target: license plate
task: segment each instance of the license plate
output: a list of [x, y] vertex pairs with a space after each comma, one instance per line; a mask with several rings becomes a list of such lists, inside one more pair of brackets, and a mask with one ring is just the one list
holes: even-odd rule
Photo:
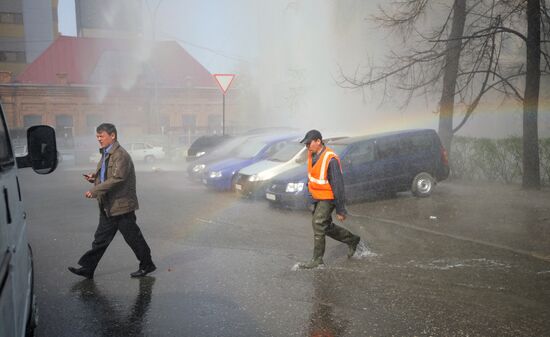
[[242, 185], [238, 184], [236, 184], [235, 187], [236, 190], [242, 190]]
[[275, 201], [276, 199], [276, 195], [270, 193], [266, 193], [266, 198], [269, 200]]
[[207, 180], [206, 179], [202, 179], [203, 184], [207, 184]]

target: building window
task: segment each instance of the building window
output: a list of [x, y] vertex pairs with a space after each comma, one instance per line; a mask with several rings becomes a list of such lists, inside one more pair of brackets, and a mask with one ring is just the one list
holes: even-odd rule
[[0, 23], [13, 24], [23, 24], [23, 17], [22, 13], [21, 13], [20, 13], [0, 12]]
[[26, 63], [26, 57], [25, 52], [17, 51], [0, 51], [0, 62], [21, 63]]
[[72, 138], [73, 118], [73, 117], [69, 115], [57, 115], [56, 118], [56, 133], [60, 136], [62, 136], [66, 138], [70, 135]]
[[42, 124], [42, 116], [40, 115], [24, 115], [23, 118], [23, 125], [25, 129], [35, 125], [39, 125]]

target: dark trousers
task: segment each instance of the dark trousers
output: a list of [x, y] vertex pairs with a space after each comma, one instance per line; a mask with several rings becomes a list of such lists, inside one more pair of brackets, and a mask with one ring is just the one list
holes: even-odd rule
[[356, 241], [359, 237], [353, 234], [349, 231], [337, 225], [332, 222], [332, 213], [335, 207], [334, 202], [327, 200], [321, 200], [315, 203], [315, 207], [313, 213], [312, 225], [314, 234], [314, 248], [313, 259], [318, 259], [323, 257], [325, 250], [325, 236], [328, 236], [338, 241], [345, 243], [349, 245]]
[[83, 267], [93, 272], [97, 266], [101, 258], [114, 237], [117, 231], [120, 231], [124, 239], [133, 251], [140, 262], [140, 269], [152, 264], [150, 249], [143, 236], [139, 227], [137, 226], [135, 212], [131, 212], [122, 215], [107, 217], [104, 211], [100, 211], [99, 224], [94, 235], [94, 240], [92, 244], [92, 248], [81, 257], [78, 263]]

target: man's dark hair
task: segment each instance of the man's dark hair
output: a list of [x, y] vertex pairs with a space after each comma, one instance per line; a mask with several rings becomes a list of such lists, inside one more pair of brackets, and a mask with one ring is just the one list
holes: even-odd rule
[[116, 140], [118, 135], [117, 132], [115, 125], [110, 123], [102, 123], [96, 128], [96, 132], [99, 133], [104, 131], [105, 132], [109, 134], [115, 134], [115, 138]]

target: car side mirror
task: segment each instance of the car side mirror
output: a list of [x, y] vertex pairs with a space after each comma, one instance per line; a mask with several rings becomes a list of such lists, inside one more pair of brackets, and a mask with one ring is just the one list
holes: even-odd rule
[[54, 171], [58, 165], [55, 131], [52, 127], [43, 125], [31, 126], [27, 131], [27, 143], [28, 153], [26, 156], [17, 158], [17, 163], [19, 168], [32, 167], [35, 172], [39, 174], [48, 174]]

